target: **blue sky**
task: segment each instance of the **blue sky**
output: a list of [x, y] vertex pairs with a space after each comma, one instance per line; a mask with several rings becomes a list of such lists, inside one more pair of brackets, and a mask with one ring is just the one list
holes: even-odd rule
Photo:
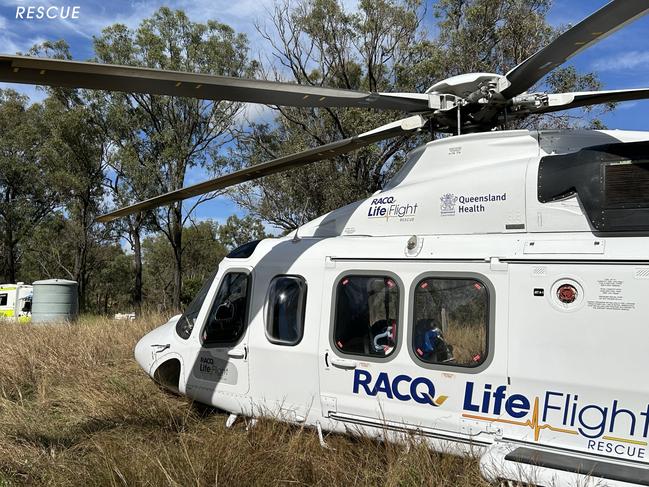
[[[164, 2], [146, 0], [131, 2], [121, 0], [103, 1], [97, 0], [47, 3], [29, 2], [22, 0], [0, 0], [0, 51], [5, 53], [26, 52], [32, 45], [47, 39], [54, 40], [64, 38], [70, 44], [74, 58], [82, 60], [92, 57], [92, 37], [100, 32], [103, 27], [118, 22], [134, 27], [144, 18], [149, 16], [162, 5], [185, 10], [192, 19], [203, 21], [208, 18], [213, 18], [228, 24], [238, 31], [248, 33], [251, 45], [251, 55], [256, 56], [265, 52], [264, 43], [255, 30], [255, 22], [263, 24], [274, 0], [175, 0]], [[606, 90], [639, 87], [649, 87], [649, 14], [572, 59], [569, 63], [584, 71], [597, 70]], [[649, 108], [649, 101], [621, 103], [616, 111], [605, 116], [604, 121], [609, 128], [636, 130], [649, 130], [649, 122], [646, 115]], [[601, 0], [557, 0], [549, 13], [549, 20], [552, 25], [574, 24], [608, 2]], [[26, 20], [16, 19], [16, 7], [62, 5], [80, 6], [79, 20]], [[198, 219], [211, 218], [223, 222], [231, 213], [242, 215], [246, 213], [226, 198], [218, 198], [200, 206], [196, 214]], [[186, 184], [192, 184], [209, 177], [201, 168], [188, 173]], [[35, 88], [19, 85], [10, 86], [39, 100], [42, 96]], [[345, 0], [346, 4], [353, 8], [354, 0]], [[9, 86], [0, 82], [0, 88]]]

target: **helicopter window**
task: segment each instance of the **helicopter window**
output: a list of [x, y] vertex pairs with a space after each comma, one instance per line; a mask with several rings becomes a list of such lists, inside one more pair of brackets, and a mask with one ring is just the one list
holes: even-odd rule
[[399, 314], [399, 291], [397, 283], [393, 278], [386, 276], [345, 276], [338, 283], [337, 287], [334, 332], [334, 344], [343, 353], [368, 356], [383, 357], [389, 356], [396, 349]]
[[413, 348], [416, 356], [424, 362], [432, 364], [443, 364], [467, 367], [476, 367], [485, 361], [487, 355], [488, 325], [488, 306], [489, 298], [488, 291], [484, 284], [474, 279], [457, 279], [425, 278], [418, 283], [414, 295], [414, 319]]
[[181, 338], [186, 339], [190, 337], [199, 313], [216, 274], [218, 270], [218, 267], [205, 281], [202, 287], [183, 313], [181, 317], [176, 324], [176, 332]]
[[266, 326], [268, 339], [272, 342], [283, 345], [296, 345], [301, 340], [303, 333], [306, 296], [306, 283], [302, 277], [296, 276], [277, 276], [270, 283], [268, 302], [268, 313]]
[[246, 243], [236, 248], [229, 253], [226, 257], [229, 258], [246, 258], [250, 257], [258, 245], [262, 240], [255, 240]]
[[4, 294], [0, 294], [0, 306], [6, 306], [8, 301], [8, 294], [6, 293], [2, 293]]
[[249, 274], [241, 272], [231, 272], [224, 276], [208, 316], [206, 325], [202, 336], [204, 344], [230, 344], [238, 341], [244, 333], [247, 322], [247, 317], [249, 282]]

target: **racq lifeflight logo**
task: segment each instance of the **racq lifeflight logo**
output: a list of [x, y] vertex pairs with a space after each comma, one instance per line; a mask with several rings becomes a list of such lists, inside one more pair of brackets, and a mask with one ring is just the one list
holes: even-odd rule
[[644, 460], [647, 456], [649, 429], [649, 404], [643, 409], [625, 408], [620, 400], [614, 399], [607, 404], [593, 403], [581, 400], [579, 395], [558, 390], [548, 390], [539, 396], [528, 397], [527, 395], [507, 392], [507, 385], [499, 385], [495, 388], [490, 384], [485, 384], [480, 388], [472, 382], [466, 382], [462, 416], [468, 419], [519, 426], [533, 430], [534, 441], [539, 441], [542, 431], [585, 438], [586, 448], [596, 452]]
[[[469, 380], [465, 385], [461, 413], [462, 417], [469, 420], [501, 424], [527, 429], [535, 442], [539, 442], [543, 432], [551, 437], [545, 440], [552, 442], [563, 436], [572, 436], [583, 441], [586, 449], [594, 452], [646, 461], [649, 435], [649, 404], [639, 409], [628, 406], [616, 398], [604, 404], [585, 401], [578, 394], [557, 390], [546, 390], [542, 394], [530, 396], [510, 391], [508, 385], [477, 384]], [[368, 370], [355, 369], [353, 377], [352, 394], [367, 396], [440, 407], [446, 403], [448, 395], [437, 395], [435, 386], [431, 378], [401, 374], [393, 376], [386, 372], [373, 373]]]
[[410, 222], [414, 221], [418, 207], [418, 203], [399, 203], [394, 196], [376, 197], [372, 199], [368, 211], [368, 218], [382, 218], [388, 220], [392, 218], [397, 218], [402, 222]]
[[29, 5], [28, 4], [16, 6], [16, 11], [15, 18], [25, 20], [54, 20], [58, 19], [62, 20], [73, 19], [79, 19], [81, 7], [77, 5], [76, 6], [70, 5]]

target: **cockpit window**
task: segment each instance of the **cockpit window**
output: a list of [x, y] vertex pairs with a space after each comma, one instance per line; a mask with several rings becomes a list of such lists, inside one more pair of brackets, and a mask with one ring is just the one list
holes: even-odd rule
[[483, 363], [487, 357], [488, 331], [488, 314], [489, 292], [482, 282], [472, 279], [427, 278], [418, 283], [414, 293], [414, 308], [412, 342], [413, 349], [418, 359], [429, 364], [441, 364], [468, 367], [476, 367]]
[[185, 310], [176, 325], [176, 331], [179, 336], [184, 339], [188, 339], [190, 336], [201, 308], [213, 281], [218, 269], [217, 269], [206, 279], [203, 285], [195, 297]]
[[203, 331], [202, 338], [204, 345], [225, 344], [231, 344], [236, 342], [243, 336], [247, 323], [247, 316], [250, 274], [242, 272], [231, 272], [224, 276], [208, 316], [206, 325]]
[[378, 357], [386, 357], [392, 354], [396, 347], [399, 324], [399, 289], [395, 280], [388, 276], [345, 276], [338, 282], [336, 296], [334, 332], [334, 342], [337, 349], [342, 353]]

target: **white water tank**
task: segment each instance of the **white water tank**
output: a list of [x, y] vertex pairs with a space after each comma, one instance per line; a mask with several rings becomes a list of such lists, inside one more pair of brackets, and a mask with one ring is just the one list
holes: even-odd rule
[[63, 279], [36, 280], [33, 284], [32, 323], [74, 321], [78, 314], [78, 303], [77, 282]]

